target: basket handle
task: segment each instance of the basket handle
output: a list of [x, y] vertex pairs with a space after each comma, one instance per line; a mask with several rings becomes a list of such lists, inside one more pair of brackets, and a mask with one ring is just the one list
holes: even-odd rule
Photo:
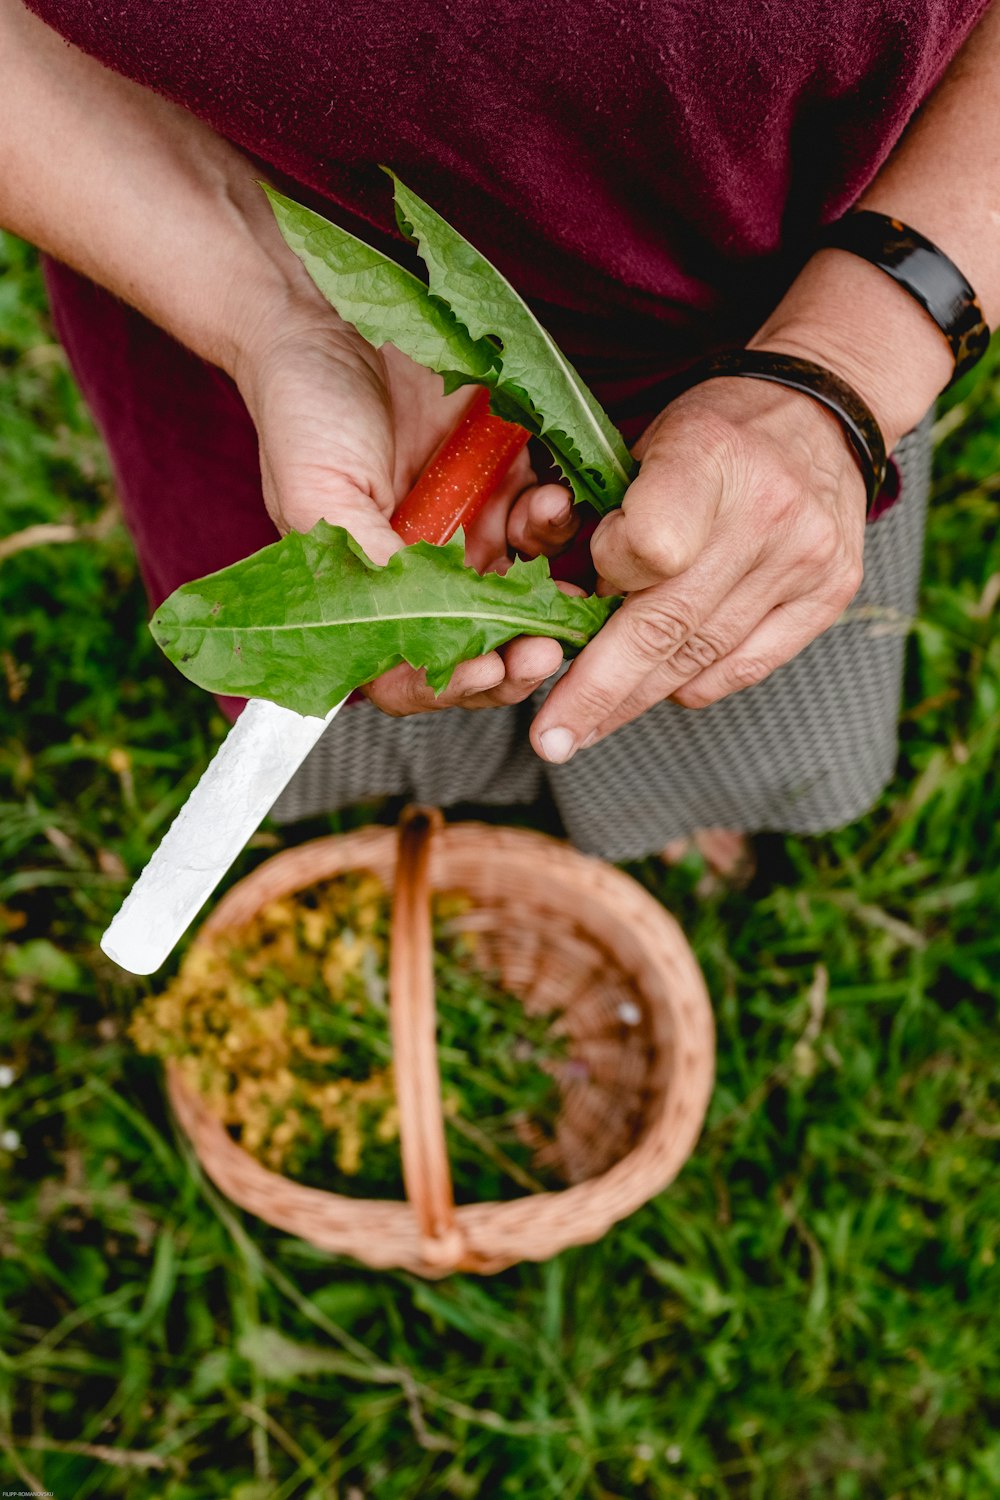
[[390, 1020], [394, 1075], [398, 1105], [402, 1168], [406, 1194], [416, 1214], [425, 1259], [436, 1267], [457, 1266], [463, 1254], [463, 1239], [457, 1223], [446, 1144], [436, 1041], [436, 1016], [429, 863], [431, 840], [444, 823], [440, 810], [414, 805], [405, 810], [400, 820], [391, 930], [389, 972]]

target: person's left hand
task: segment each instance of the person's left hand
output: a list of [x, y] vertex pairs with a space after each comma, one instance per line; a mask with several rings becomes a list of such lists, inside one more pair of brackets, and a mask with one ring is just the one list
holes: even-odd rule
[[[642, 465], [619, 510], [601, 520], [591, 543], [602, 592], [627, 593], [625, 602], [554, 687], [531, 728], [532, 744], [546, 760], [561, 763], [668, 697], [688, 708], [701, 708], [767, 677], [836, 621], [861, 585], [865, 511], [865, 485], [838, 422], [808, 396], [752, 380], [718, 377], [683, 394], [653, 423], [635, 449]], [[515, 528], [526, 512], [530, 496], [511, 515]]]

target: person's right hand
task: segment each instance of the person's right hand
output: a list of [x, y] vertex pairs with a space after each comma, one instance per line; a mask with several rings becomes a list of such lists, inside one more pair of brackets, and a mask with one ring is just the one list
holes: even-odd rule
[[[403, 544], [391, 528], [390, 518], [444, 437], [454, 428], [475, 393], [471, 387], [444, 396], [442, 379], [389, 346], [377, 351], [324, 305], [312, 304], [282, 319], [280, 331], [254, 330], [234, 374], [258, 431], [265, 504], [278, 529], [307, 531], [320, 517], [347, 528], [373, 560], [382, 563]], [[435, 697], [423, 674], [402, 664], [363, 689], [378, 707], [394, 717], [452, 706], [484, 708], [521, 702], [560, 665], [563, 650], [554, 639], [524, 637], [458, 667], [446, 691]], [[507, 517], [518, 495], [534, 479], [526, 451], [519, 456], [502, 486], [468, 531], [467, 559], [481, 570], [504, 566], [507, 555]], [[566, 511], [535, 538], [536, 550], [555, 552], [566, 543], [574, 524], [557, 496], [553, 508]]]

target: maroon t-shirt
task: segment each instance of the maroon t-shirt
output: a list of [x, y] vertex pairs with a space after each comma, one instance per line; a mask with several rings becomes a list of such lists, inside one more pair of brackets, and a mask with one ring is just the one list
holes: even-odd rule
[[[394, 228], [384, 162], [474, 241], [522, 291], [631, 439], [657, 414], [667, 377], [708, 350], [745, 339], [760, 323], [806, 255], [816, 228], [845, 211], [866, 187], [984, 9], [988, 0], [493, 0], [486, 6], [467, 0], [326, 0], [28, 0], [30, 7], [74, 43], [124, 74], [176, 101], [286, 178], [304, 197], [355, 231], [405, 257]], [[232, 384], [107, 294], [55, 264], [48, 276], [57, 326], [111, 451], [125, 508], [154, 603], [182, 581], [232, 561], [275, 537], [260, 496], [255, 435]]]

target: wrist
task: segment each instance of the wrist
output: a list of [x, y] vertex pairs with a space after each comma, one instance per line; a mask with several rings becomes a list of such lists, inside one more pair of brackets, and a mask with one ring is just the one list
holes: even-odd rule
[[228, 373], [242, 390], [250, 372], [259, 367], [267, 351], [298, 329], [314, 327], [335, 315], [281, 235], [263, 191], [248, 175], [236, 194], [230, 182], [230, 254], [225, 284], [221, 287], [212, 313], [205, 323], [210, 350], [206, 356]]
[[919, 422], [951, 377], [953, 362], [947, 342], [928, 315], [882, 271], [846, 251], [831, 249], [814, 254], [770, 317], [749, 342], [748, 348], [793, 354], [826, 366], [855, 389], [876, 417], [889, 451]]
[[245, 397], [283, 345], [324, 325], [337, 316], [327, 303], [302, 294], [301, 289], [278, 277], [261, 274], [253, 283], [234, 286], [229, 304], [220, 324], [213, 361], [228, 373]]

